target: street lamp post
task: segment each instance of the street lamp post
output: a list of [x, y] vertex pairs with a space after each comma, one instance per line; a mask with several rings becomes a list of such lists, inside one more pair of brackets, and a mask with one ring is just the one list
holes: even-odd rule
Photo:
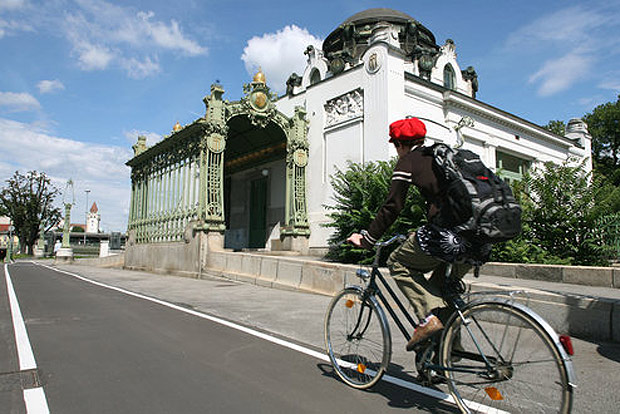
[[86, 195], [85, 217], [85, 221], [84, 238], [84, 246], [86, 246], [86, 235], [88, 220], [88, 197], [91, 190], [90, 189], [86, 189], [85, 191]]

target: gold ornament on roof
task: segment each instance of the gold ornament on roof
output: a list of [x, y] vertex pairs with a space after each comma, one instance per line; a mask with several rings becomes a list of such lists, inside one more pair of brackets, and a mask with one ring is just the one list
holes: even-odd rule
[[260, 67], [259, 66], [258, 72], [254, 75], [253, 80], [254, 83], [259, 83], [266, 84], [266, 79], [265, 75], [262, 71]]
[[175, 125], [173, 127], [173, 132], [177, 132], [181, 130], [182, 128], [182, 127], [178, 121], [177, 121]]

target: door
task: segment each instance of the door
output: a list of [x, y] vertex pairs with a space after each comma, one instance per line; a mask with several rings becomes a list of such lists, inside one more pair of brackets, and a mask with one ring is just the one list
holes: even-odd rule
[[249, 233], [249, 248], [262, 248], [265, 246], [266, 238], [266, 221], [267, 199], [267, 177], [263, 177], [252, 181], [251, 184], [250, 198]]

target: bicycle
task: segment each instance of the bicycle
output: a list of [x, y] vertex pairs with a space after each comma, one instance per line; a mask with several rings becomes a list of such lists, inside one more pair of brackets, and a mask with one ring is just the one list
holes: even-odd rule
[[[446, 382], [455, 403], [462, 412], [567, 413], [571, 411], [575, 378], [570, 357], [573, 353], [570, 337], [557, 335], [546, 321], [526, 306], [516, 301], [515, 294], [487, 296], [467, 301], [473, 294], [466, 296], [463, 281], [451, 278], [452, 263], [447, 265], [444, 298], [453, 311], [441, 334], [427, 340], [416, 347], [416, 369], [426, 383]], [[407, 341], [417, 324], [379, 271], [379, 257], [383, 248], [407, 237], [399, 235], [376, 245], [376, 254], [370, 271], [359, 268], [356, 274], [365, 282], [365, 286], [348, 286], [333, 297], [325, 317], [325, 345], [335, 372], [342, 381], [355, 388], [368, 389], [377, 383], [386, 371], [390, 362], [392, 350], [392, 338], [384, 307]], [[407, 330], [382, 291], [387, 292], [413, 329]]]

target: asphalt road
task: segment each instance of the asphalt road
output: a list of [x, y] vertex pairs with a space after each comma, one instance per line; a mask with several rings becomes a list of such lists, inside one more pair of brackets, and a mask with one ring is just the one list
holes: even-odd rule
[[8, 267], [36, 363], [36, 370], [20, 370], [4, 275], [0, 284], [0, 406], [3, 413], [26, 413], [23, 389], [42, 389], [51, 413], [330, 413], [455, 412], [454, 408], [430, 397], [383, 382], [370, 392], [354, 390], [334, 379], [329, 365], [321, 359], [200, 317], [141, 298], [91, 284], [63, 273], [29, 263], [19, 263]]

